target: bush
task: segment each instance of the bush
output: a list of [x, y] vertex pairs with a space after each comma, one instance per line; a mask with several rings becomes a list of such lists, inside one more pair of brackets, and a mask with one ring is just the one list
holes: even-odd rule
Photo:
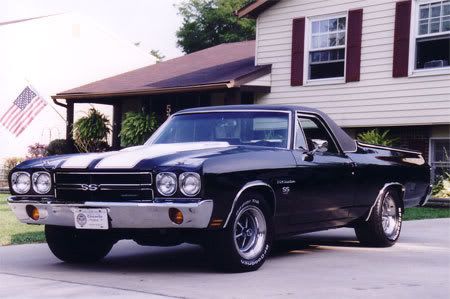
[[362, 142], [369, 144], [379, 145], [386, 146], [393, 146], [398, 140], [398, 138], [390, 138], [388, 135], [390, 130], [386, 130], [382, 132], [381, 133], [378, 129], [374, 129], [358, 134], [357, 139]]
[[444, 175], [439, 178], [433, 186], [432, 193], [433, 196], [439, 198], [449, 198], [450, 196], [450, 173], [446, 173]]
[[108, 135], [111, 131], [111, 125], [109, 119], [105, 115], [94, 108], [91, 108], [88, 112], [86, 116], [81, 118], [75, 122], [73, 130], [75, 145], [80, 152], [91, 152], [104, 151], [110, 148], [108, 147], [106, 142]]
[[125, 114], [125, 118], [122, 124], [122, 128], [120, 134], [121, 141], [121, 145], [125, 147], [131, 146], [142, 145], [150, 137], [153, 132], [157, 129], [158, 125], [156, 117], [154, 113], [150, 114], [146, 114], [142, 112], [139, 113], [135, 112], [128, 112]]
[[28, 146], [28, 154], [26, 158], [29, 159], [39, 158], [43, 157], [47, 155], [46, 145], [38, 143], [35, 143], [35, 144]]
[[25, 160], [24, 158], [16, 157], [6, 158], [4, 165], [3, 166], [3, 175], [6, 177], [12, 169]]
[[47, 151], [47, 155], [51, 156], [54, 155], [60, 155], [74, 153], [74, 149], [70, 146], [69, 142], [65, 139], [55, 139], [49, 143], [46, 149]]

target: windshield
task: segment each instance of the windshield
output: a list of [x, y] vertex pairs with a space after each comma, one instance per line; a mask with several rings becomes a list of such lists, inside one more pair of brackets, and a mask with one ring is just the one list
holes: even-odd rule
[[248, 145], [263, 146], [285, 148], [288, 146], [289, 114], [282, 112], [210, 112], [204, 113], [183, 114], [176, 115], [158, 131], [155, 134], [147, 143], [148, 144], [184, 143], [189, 142], [203, 142], [208, 141], [227, 142], [231, 145]]

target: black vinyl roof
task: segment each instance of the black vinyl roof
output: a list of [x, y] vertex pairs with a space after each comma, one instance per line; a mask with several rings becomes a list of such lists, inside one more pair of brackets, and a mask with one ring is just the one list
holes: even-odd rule
[[344, 152], [351, 152], [356, 151], [357, 147], [356, 142], [326, 114], [320, 110], [308, 107], [303, 106], [291, 105], [229, 105], [225, 106], [215, 106], [194, 108], [182, 110], [176, 113], [190, 113], [214, 111], [251, 110], [268, 110], [266, 111], [274, 110], [289, 111], [293, 113], [300, 112], [304, 113], [308, 113], [317, 115], [324, 120], [336, 138], [340, 146]]

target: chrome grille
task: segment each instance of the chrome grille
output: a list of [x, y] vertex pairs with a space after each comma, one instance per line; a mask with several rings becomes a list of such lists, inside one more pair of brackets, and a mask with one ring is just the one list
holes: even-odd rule
[[74, 202], [95, 201], [146, 201], [153, 200], [152, 179], [152, 174], [149, 172], [56, 172], [54, 178], [55, 182], [56, 194], [57, 200]]

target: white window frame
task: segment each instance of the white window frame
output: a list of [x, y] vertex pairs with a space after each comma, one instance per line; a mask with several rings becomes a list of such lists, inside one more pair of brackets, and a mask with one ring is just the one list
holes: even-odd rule
[[429, 138], [429, 145], [428, 158], [428, 162], [431, 168], [431, 175], [432, 175], [431, 179], [434, 180], [435, 172], [435, 166], [436, 162], [434, 160], [434, 145], [435, 145], [434, 141], [441, 140], [448, 140], [450, 143], [450, 138], [448, 137], [433, 137]]
[[[304, 86], [326, 85], [329, 84], [345, 84], [346, 72], [347, 51], [348, 41], [347, 43], [348, 33], [348, 12], [340, 12], [342, 13], [337, 13], [318, 16], [307, 17], [305, 22], [304, 57], [303, 56], [304, 65], [303, 70]], [[311, 50], [316, 51], [321, 49], [311, 49], [312, 31], [312, 22], [334, 18], [341, 18], [346, 17], [345, 49], [344, 68], [344, 76], [342, 77], [329, 78], [319, 79], [309, 79], [309, 68], [310, 70], [309, 55]]]
[[440, 1], [438, 0], [413, 0], [411, 7], [411, 24], [410, 31], [409, 54], [409, 76], [412, 77], [419, 76], [442, 75], [450, 75], [450, 65], [445, 67], [440, 68], [422, 69], [416, 69], [416, 39], [420, 37], [426, 37], [439, 36], [445, 34], [440, 32], [419, 36], [419, 33], [420, 5], [432, 3]]

